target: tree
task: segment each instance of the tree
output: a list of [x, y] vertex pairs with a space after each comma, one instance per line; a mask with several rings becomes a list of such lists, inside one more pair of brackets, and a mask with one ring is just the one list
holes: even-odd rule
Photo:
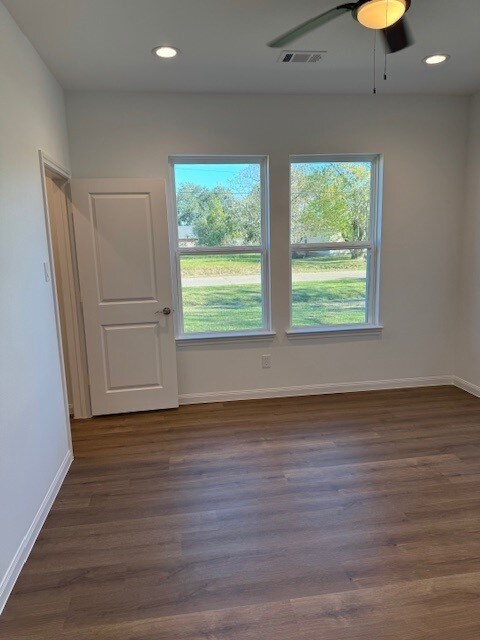
[[307, 209], [315, 196], [317, 185], [313, 174], [308, 169], [308, 165], [302, 164], [297, 166], [293, 165], [291, 171], [291, 183], [290, 187], [291, 197], [291, 212], [290, 231], [292, 243], [306, 243], [309, 237], [314, 237], [322, 233], [318, 229], [318, 221], [314, 220], [314, 224], [312, 226], [312, 220], [308, 221]]
[[237, 215], [237, 221], [238, 237], [241, 244], [252, 244], [261, 245], [261, 192], [260, 183], [252, 189], [250, 193], [240, 200], [238, 204]]
[[192, 225], [198, 218], [208, 210], [209, 202], [211, 195], [210, 190], [195, 183], [184, 183], [177, 191], [176, 198], [176, 202], [178, 225], [183, 226]]
[[[233, 242], [235, 223], [236, 200], [230, 190], [219, 186], [211, 189], [192, 183], [185, 183], [178, 189], [176, 200], [178, 225], [183, 226], [192, 225], [194, 234], [202, 245], [211, 246], [228, 242]], [[220, 242], [214, 241], [216, 237]]]
[[204, 214], [196, 219], [193, 225], [193, 230], [199, 244], [203, 246], [216, 246], [229, 244], [233, 244], [234, 238], [234, 222], [232, 216], [226, 212], [218, 195], [215, 195], [209, 200], [208, 209]]
[[[367, 238], [370, 203], [370, 169], [367, 163], [323, 163], [317, 166], [305, 165], [292, 168], [292, 241], [300, 243], [311, 237], [326, 237], [331, 241], [360, 242]], [[352, 258], [357, 258], [362, 254], [362, 250], [351, 250]]]
[[229, 181], [229, 186], [236, 199], [235, 221], [238, 244], [261, 244], [261, 184], [260, 167], [256, 164], [249, 164], [236, 174], [234, 178]]
[[228, 186], [203, 187], [194, 183], [185, 183], [178, 189], [176, 197], [178, 224], [182, 226], [191, 225], [200, 245], [208, 246], [254, 244], [261, 244], [261, 198], [260, 171], [257, 166], [253, 165], [247, 167], [232, 179]]

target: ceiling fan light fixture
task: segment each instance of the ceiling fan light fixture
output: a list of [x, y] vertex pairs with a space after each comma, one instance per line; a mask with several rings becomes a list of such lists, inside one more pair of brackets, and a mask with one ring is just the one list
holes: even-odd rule
[[402, 18], [408, 7], [407, 0], [368, 0], [359, 6], [355, 11], [355, 18], [364, 26], [371, 29], [384, 29], [394, 24]]

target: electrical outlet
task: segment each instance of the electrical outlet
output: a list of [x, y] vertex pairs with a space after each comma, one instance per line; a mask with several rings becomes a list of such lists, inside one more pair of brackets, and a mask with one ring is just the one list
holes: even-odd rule
[[267, 355], [262, 355], [261, 358], [262, 368], [266, 369], [271, 368], [271, 355], [269, 354], [265, 354]]

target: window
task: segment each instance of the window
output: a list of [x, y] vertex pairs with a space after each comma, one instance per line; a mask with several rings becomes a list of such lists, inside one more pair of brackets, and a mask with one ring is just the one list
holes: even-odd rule
[[171, 159], [175, 200], [174, 243], [177, 296], [176, 333], [178, 338], [196, 338], [264, 334], [270, 332], [268, 228], [267, 221], [267, 161], [266, 157], [190, 158], [175, 157]]
[[290, 165], [290, 190], [291, 282], [291, 333], [348, 329], [366, 329], [378, 326], [377, 276], [379, 259], [379, 185], [381, 160], [379, 156], [293, 156]]

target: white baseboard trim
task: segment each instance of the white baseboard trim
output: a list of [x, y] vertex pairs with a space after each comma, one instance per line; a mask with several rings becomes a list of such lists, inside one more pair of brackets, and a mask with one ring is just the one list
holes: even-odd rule
[[7, 570], [0, 583], [0, 615], [3, 610], [10, 594], [27, 559], [39, 534], [49, 512], [73, 460], [73, 455], [71, 451], [68, 451], [55, 476], [29, 528]]
[[218, 392], [183, 394], [179, 396], [180, 405], [203, 403], [209, 403], [251, 399], [331, 394], [375, 390], [448, 385], [452, 385], [452, 376], [436, 376], [432, 377], [424, 377], [384, 380], [311, 385], [258, 389]]
[[473, 384], [456, 376], [452, 376], [452, 383], [457, 387], [475, 396], [480, 397], [480, 387]]

